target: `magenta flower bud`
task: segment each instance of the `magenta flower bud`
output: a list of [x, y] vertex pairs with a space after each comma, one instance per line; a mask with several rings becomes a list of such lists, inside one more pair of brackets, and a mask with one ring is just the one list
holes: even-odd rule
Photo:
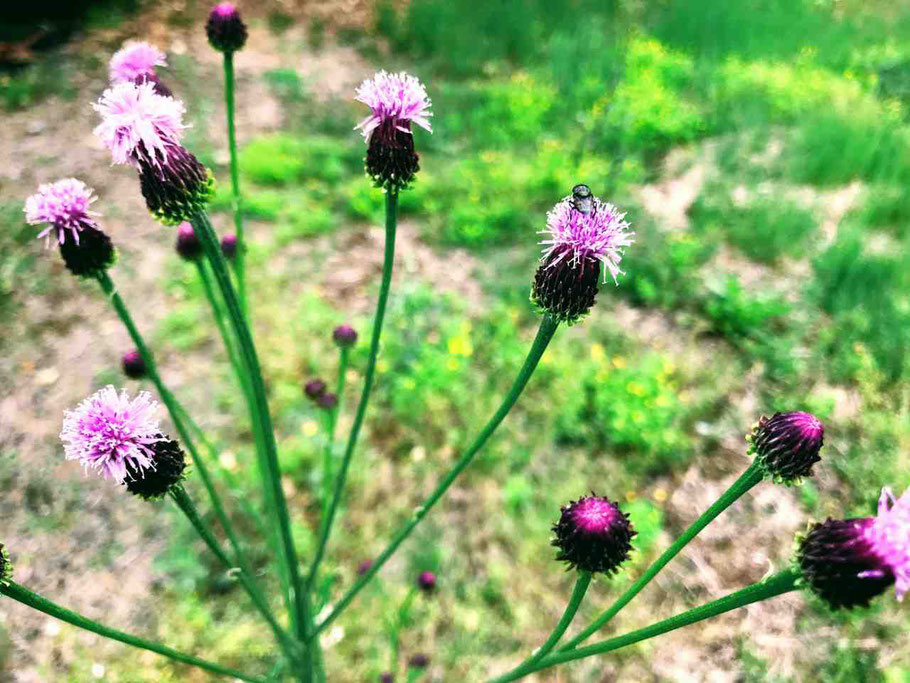
[[357, 332], [349, 325], [345, 324], [337, 327], [333, 330], [333, 340], [340, 348], [349, 348], [355, 345], [358, 337]]
[[194, 261], [201, 257], [203, 250], [202, 245], [191, 224], [185, 221], [179, 225], [177, 232], [177, 237], [175, 247], [178, 254], [184, 259], [190, 261]]
[[233, 234], [228, 234], [221, 238], [221, 248], [223, 256], [231, 261], [235, 257], [237, 249], [237, 237]]
[[0, 585], [7, 585], [12, 578], [12, 565], [4, 545], [0, 542]]
[[331, 392], [325, 391], [315, 399], [318, 406], [323, 409], [331, 410], [337, 407], [338, 403], [337, 395]]
[[418, 653], [409, 658], [408, 665], [409, 667], [415, 669], [424, 669], [428, 667], [430, 662], [430, 659], [428, 655], [422, 653]]
[[425, 592], [430, 593], [436, 588], [437, 578], [433, 572], [427, 571], [422, 571], [417, 578], [417, 584], [420, 589]]
[[358, 566], [357, 571], [358, 575], [362, 576], [366, 574], [371, 569], [373, 565], [373, 561], [368, 559], [369, 560], [363, 560]]
[[326, 392], [327, 386], [325, 382], [317, 377], [306, 382], [304, 389], [305, 395], [312, 400], [315, 401]]
[[603, 270], [605, 283], [608, 272], [616, 283], [618, 275], [622, 273], [619, 266], [625, 247], [631, 245], [633, 233], [629, 232], [629, 225], [616, 207], [597, 198], [586, 185], [576, 185], [572, 194], [560, 201], [547, 215], [543, 255], [533, 282], [531, 300], [542, 311], [562, 322], [573, 324], [582, 319], [595, 303]]
[[380, 675], [379, 679], [380, 683], [394, 683], [394, 675], [390, 672], [385, 672]]
[[897, 500], [889, 489], [885, 488], [882, 492], [876, 517], [835, 520], [829, 519], [813, 526], [799, 542], [797, 560], [803, 579], [810, 589], [833, 609], [867, 606], [871, 600], [895, 583], [897, 599], [901, 601], [910, 588], [910, 488]]
[[152, 446], [163, 439], [156, 416], [158, 404], [148, 392], [140, 392], [132, 399], [124, 389], [119, 392], [109, 385], [82, 401], [74, 410], [65, 411], [61, 434], [66, 460], [79, 460], [86, 469], [94, 469], [104, 477], [122, 483], [128, 478], [154, 468], [155, 451]]
[[791, 412], [787, 413], [775, 413], [771, 418], [761, 417], [748, 439], [751, 443], [749, 452], [754, 453], [756, 460], [767, 476], [781, 483], [797, 483], [802, 477], [811, 476], [814, 463], [820, 460], [819, 452], [823, 444], [824, 428], [819, 419], [810, 413], [802, 412]]
[[247, 40], [247, 29], [240, 16], [239, 12], [234, 5], [228, 2], [222, 2], [213, 7], [209, 15], [206, 25], [206, 33], [210, 44], [217, 50], [224, 53], [230, 53], [241, 49]]
[[140, 379], [145, 377], [147, 373], [147, 369], [144, 361], [138, 350], [134, 349], [124, 353], [122, 360], [122, 368], [125, 375], [133, 379]]
[[146, 500], [156, 500], [161, 498], [185, 478], [186, 462], [185, 455], [177, 441], [169, 439], [166, 435], [158, 434], [160, 439], [149, 446], [153, 453], [150, 466], [143, 470], [138, 469], [131, 462], [127, 462], [127, 471], [128, 475], [124, 482], [128, 491], [133, 494]]
[[615, 574], [619, 567], [628, 557], [632, 548], [631, 539], [636, 535], [628, 518], [620, 509], [618, 505], [605, 498], [591, 494], [562, 507], [560, 519], [553, 527], [556, 537], [551, 543], [559, 549], [557, 560], [567, 562], [570, 568], [596, 573]]
[[356, 91], [356, 100], [370, 107], [371, 113], [356, 128], [362, 130], [368, 148], [365, 164], [366, 171], [378, 187], [396, 191], [406, 187], [414, 178], [419, 168], [419, 158], [415, 150], [411, 125], [413, 123], [432, 133], [429, 120], [431, 103], [424, 87], [418, 79], [403, 72], [394, 74], [379, 71], [374, 77], [363, 82]]

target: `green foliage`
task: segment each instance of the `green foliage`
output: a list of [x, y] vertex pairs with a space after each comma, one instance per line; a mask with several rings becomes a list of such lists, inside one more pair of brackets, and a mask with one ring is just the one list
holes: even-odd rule
[[704, 303], [704, 311], [712, 326], [712, 330], [736, 343], [751, 339], [762, 340], [780, 330], [781, 319], [790, 311], [790, 305], [774, 292], [757, 295], [750, 295], [737, 276], [731, 275], [723, 279], [710, 283], [708, 287], [708, 295]]
[[354, 157], [351, 144], [325, 137], [308, 137], [302, 138], [280, 134], [255, 139], [241, 150], [239, 163], [245, 177], [254, 183], [262, 185], [281, 186], [312, 179], [333, 183], [338, 181], [351, 170], [355, 159], [359, 159], [359, 152]]
[[56, 56], [51, 58], [40, 60], [35, 64], [24, 68], [19, 71], [0, 75], [0, 102], [7, 111], [22, 109], [32, 105], [47, 97], [54, 95], [67, 99], [72, 99], [77, 91], [70, 82], [72, 74], [66, 62]]

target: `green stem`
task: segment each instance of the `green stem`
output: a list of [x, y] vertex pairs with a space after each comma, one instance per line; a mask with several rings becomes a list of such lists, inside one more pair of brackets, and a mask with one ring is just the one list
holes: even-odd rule
[[765, 600], [798, 589], [799, 572], [794, 569], [787, 569], [717, 600], [705, 604], [638, 630], [587, 646], [568, 651], [561, 650], [546, 657], [531, 671], [538, 671], [562, 663], [596, 655], [604, 654], [747, 605]]
[[194, 504], [182, 485], [177, 484], [170, 489], [169, 494], [179, 508], [184, 514], [210, 550], [229, 573], [235, 574], [258, 610], [266, 620], [289, 656], [294, 657], [299, 647], [285, 632], [273, 616], [265, 598], [253, 581], [248, 567], [239, 567], [239, 571], [235, 571], [234, 564], [217, 541], [199, 514]]
[[282, 488], [276, 443], [261, 369], [253, 340], [238, 301], [222, 256], [217, 238], [206, 214], [200, 211], [193, 217], [192, 224], [203, 245], [228, 311], [229, 318], [240, 348], [241, 359], [250, 384], [252, 401], [249, 406], [254, 430], [259, 432], [259, 440], [264, 451], [261, 460], [266, 467], [261, 471], [266, 496], [270, 494], [279, 528], [280, 539], [295, 608], [291, 613], [300, 638], [304, 638], [309, 617], [306, 597], [303, 590], [285, 496]]
[[232, 191], [232, 204], [237, 244], [236, 254], [232, 262], [235, 273], [237, 277], [240, 305], [245, 315], [248, 315], [248, 305], [245, 276], [245, 266], [246, 246], [244, 235], [240, 187], [239, 182], [239, 170], [234, 115], [235, 111], [234, 96], [234, 81], [233, 52], [226, 51], [223, 58], [225, 81], [225, 100], [227, 121]]
[[384, 258], [381, 283], [373, 326], [371, 343], [362, 392], [340, 468], [336, 478], [333, 494], [321, 527], [320, 539], [307, 579], [307, 585], [312, 586], [315, 580], [328, 543], [336, 513], [342, 497], [350, 464], [365, 417], [374, 380], [384, 316], [390, 289], [393, 268], [397, 219], [397, 191], [389, 190], [386, 194], [386, 217]]
[[564, 613], [554, 629], [543, 645], [524, 662], [510, 672], [494, 679], [491, 683], [505, 683], [520, 679], [533, 670], [533, 667], [552, 651], [571, 623], [581, 604], [591, 582], [592, 576], [591, 572], [579, 571], [573, 591]]
[[443, 496], [451, 485], [486, 443], [517, 401], [559, 325], [559, 321], [546, 314], [542, 320], [535, 339], [524, 362], [512, 386], [498, 409], [465, 452], [440, 482], [424, 503], [415, 510], [390, 543], [376, 558], [370, 568], [349, 590], [339, 601], [332, 610], [314, 629], [317, 634], [335, 620], [361, 590], [367, 585], [434, 506]]
[[741, 476], [697, 519], [689, 526], [645, 572], [638, 580], [634, 583], [604, 612], [588, 627], [560, 648], [560, 652], [573, 649], [605, 625], [635, 597], [675, 556], [711, 522], [738, 499], [762, 480], [764, 474], [754, 460]]
[[141, 638], [110, 628], [54, 603], [14, 582], [7, 584], [0, 584], [0, 593], [8, 597], [43, 613], [80, 628], [134, 647], [154, 652], [181, 663], [197, 667], [216, 674], [234, 678], [251, 683], [265, 683], [266, 679], [237, 671], [178, 651], [158, 643]]
[[338, 418], [340, 414], [350, 349], [346, 347], [341, 347], [335, 393], [337, 400], [336, 406], [328, 412], [327, 423], [327, 440], [324, 448], [323, 459], [323, 489], [322, 524], [327, 518], [332, 494], [333, 468], [332, 458], [334, 447], [335, 434]]

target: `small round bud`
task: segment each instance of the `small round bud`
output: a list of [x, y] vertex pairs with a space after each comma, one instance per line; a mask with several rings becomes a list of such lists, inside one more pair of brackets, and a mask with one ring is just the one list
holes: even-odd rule
[[78, 232], [78, 242], [74, 239], [67, 239], [59, 245], [61, 256], [68, 270], [76, 276], [85, 278], [96, 277], [111, 267], [116, 260], [116, 252], [110, 238], [102, 231], [94, 227], [86, 226]]
[[12, 566], [7, 552], [4, 545], [0, 542], [0, 585], [8, 585], [8, 584], [12, 577]]
[[335, 328], [333, 332], [333, 340], [340, 348], [349, 348], [355, 345], [358, 337], [357, 333], [351, 325], [344, 324]]
[[373, 561], [368, 559], [362, 561], [358, 566], [357, 571], [358, 575], [362, 576], [369, 572], [373, 565]]
[[209, 15], [206, 25], [206, 33], [211, 46], [221, 52], [227, 53], [239, 50], [244, 46], [247, 38], [247, 29], [236, 7], [228, 2], [222, 2], [213, 7]]
[[202, 245], [192, 226], [189, 222], [184, 221], [178, 226], [175, 248], [178, 254], [184, 259], [189, 261], [193, 261], [201, 257], [203, 250]]
[[223, 256], [228, 260], [232, 260], [236, 255], [238, 242], [237, 244], [237, 236], [233, 234], [228, 234], [223, 237], [222, 238], [220, 243]]
[[430, 662], [430, 659], [428, 655], [422, 653], [418, 653], [409, 658], [408, 665], [410, 668], [419, 669], [424, 669], [428, 667]]
[[325, 382], [317, 377], [306, 382], [304, 389], [305, 395], [312, 400], [315, 401], [326, 392], [327, 386]]
[[138, 350], [134, 349], [124, 353], [122, 360], [122, 368], [125, 375], [133, 379], [140, 379], [145, 377], [147, 373], [147, 369], [144, 361]]
[[428, 593], [432, 592], [436, 588], [437, 578], [433, 572], [427, 571], [422, 571], [417, 578], [417, 586], [423, 591]]
[[762, 417], [748, 438], [751, 443], [749, 452], [754, 454], [758, 463], [767, 476], [776, 481], [789, 484], [798, 482], [802, 477], [811, 476], [812, 465], [820, 459], [819, 452], [823, 444], [824, 428], [819, 419], [810, 413], [802, 412], [790, 412], [788, 413], [776, 413], [770, 418]]
[[560, 519], [553, 527], [556, 537], [551, 543], [559, 549], [557, 560], [567, 562], [570, 568], [596, 573], [617, 573], [619, 566], [628, 558], [632, 548], [631, 541], [635, 534], [627, 515], [622, 512], [617, 504], [605, 498], [591, 494], [562, 507]]
[[185, 456], [177, 441], [168, 439], [165, 435], [160, 435], [161, 440], [151, 443], [149, 447], [153, 454], [151, 466], [145, 469], [138, 469], [127, 463], [127, 469], [128, 475], [124, 482], [129, 492], [147, 500], [155, 500], [161, 498], [175, 485], [181, 482], [185, 477], [186, 461]]
[[337, 395], [331, 392], [325, 391], [315, 399], [317, 404], [321, 409], [331, 410], [337, 407], [338, 403]]
[[390, 672], [385, 672], [380, 675], [379, 679], [380, 683], [394, 683], [394, 675]]

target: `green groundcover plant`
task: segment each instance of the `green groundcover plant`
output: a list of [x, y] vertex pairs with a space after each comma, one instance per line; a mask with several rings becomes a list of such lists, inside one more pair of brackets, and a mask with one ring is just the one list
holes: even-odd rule
[[[246, 28], [236, 8], [225, 2], [212, 9], [206, 27], [210, 44], [223, 54], [234, 232], [218, 238], [206, 212], [215, 189], [212, 173], [182, 144], [185, 107], [155, 73], [166, 56], [148, 43], [128, 43], [110, 59], [111, 84], [94, 106], [101, 119], [95, 133], [110, 151], [114, 164], [134, 167], [149, 211], [162, 224], [176, 227], [176, 250], [195, 266], [249, 416], [262, 499], [237, 501], [262, 535], [256, 539], [241, 538], [218, 492], [210, 466], [217, 468], [216, 449], [159, 374], [154, 356], [110, 276], [118, 251], [102, 229], [93, 190], [74, 177], [43, 185], [24, 203], [27, 223], [44, 226], [38, 236], [54, 242], [72, 275], [97, 282], [136, 346], [122, 358], [125, 375], [150, 380], [158, 396], [106, 386], [64, 414], [61, 435], [65, 456], [149, 502], [169, 499], [181, 511], [230, 578], [238, 583], [275, 638], [274, 664], [269, 672], [242, 672], [109, 627], [59, 605], [16, 582], [11, 558], [16, 552], [0, 544], [0, 594], [76, 626], [215, 674], [247, 681], [324, 681], [343, 676], [324, 667], [319, 637], [357, 599], [492, 438], [519, 399], [559, 327], [583, 323], [605, 281], [621, 282], [623, 257], [636, 238], [622, 211], [579, 182], [541, 219], [543, 252], [531, 283], [530, 303], [540, 314], [539, 328], [507, 394], [473, 441], [377, 556], [361, 565], [356, 582], [324, 605], [320, 604], [320, 570], [342, 510], [342, 502], [376, 377], [384, 321], [391, 287], [399, 200], [420, 171], [415, 129], [431, 133], [431, 102], [424, 85], [410, 74], [380, 72], [357, 88], [356, 97], [370, 112], [357, 126], [366, 142], [365, 171], [384, 200], [385, 232], [383, 267], [362, 385], [351, 428], [336, 458], [336, 432], [348, 368], [359, 334], [349, 325], [336, 326], [332, 335], [340, 357], [336, 385], [315, 378], [304, 385], [305, 394], [326, 414], [318, 538], [310, 558], [298, 556], [281, 479], [277, 445], [260, 360], [250, 327], [242, 198], [235, 133], [233, 55], [246, 41]], [[734, 609], [796, 590], [807, 590], [834, 610], [862, 607], [894, 585], [898, 600], [910, 589], [910, 493], [882, 489], [877, 516], [816, 522], [797, 538], [791, 565], [724, 597], [622, 635], [589, 642], [709, 524], [748, 491], [764, 481], [786, 486], [799, 484], [821, 459], [825, 427], [813, 414], [791, 410], [759, 418], [747, 437], [751, 465], [604, 611], [570, 640], [561, 641], [598, 574], [608, 579], [622, 570], [637, 542], [627, 511], [607, 495], [585, 494], [563, 506], [552, 529], [556, 558], [576, 574], [576, 582], [563, 614], [543, 643], [531, 653], [516, 653], [512, 670], [490, 672], [490, 680], [502, 683], [578, 659], [596, 657]], [[648, 422], [663, 419], [657, 408], [604, 404], [590, 417], [607, 420], [605, 441], [647, 443]], [[437, 575], [425, 571], [386, 628], [394, 631], [404, 621], [416, 591], [434, 592]], [[255, 542], [265, 543], [274, 562], [266, 571], [254, 572], [247, 553]], [[417, 680], [429, 662], [425, 654], [410, 658], [408, 680]], [[167, 435], [158, 422], [160, 400], [178, 433]], [[196, 504], [202, 497], [221, 530], [211, 528]], [[654, 449], [685, 450], [685, 444], [653, 444]], [[622, 430], [628, 409], [641, 416]], [[270, 600], [267, 587], [280, 587], [280, 600]], [[636, 379], [632, 368], [621, 383], [632, 386]], [[388, 671], [380, 679], [391, 682], [399, 672]], [[648, 359], [630, 367], [647, 370]]]

